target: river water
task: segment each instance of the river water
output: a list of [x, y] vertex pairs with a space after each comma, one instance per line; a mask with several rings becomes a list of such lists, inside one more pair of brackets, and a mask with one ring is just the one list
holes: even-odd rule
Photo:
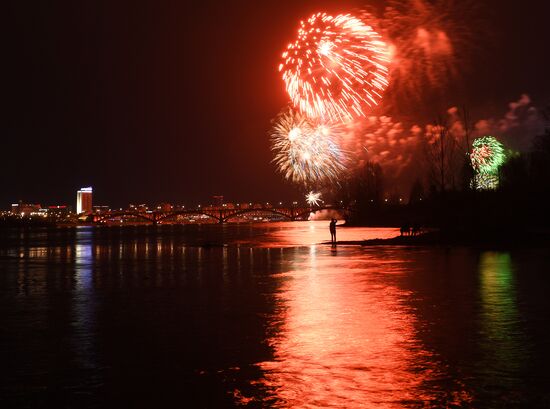
[[[550, 333], [547, 322], [550, 317], [550, 258], [547, 248], [492, 250], [463, 247], [331, 246], [322, 242], [330, 238], [327, 221], [240, 225], [92, 227], [0, 231], [0, 408], [203, 408], [244, 407], [310, 408], [321, 407], [356, 408], [550, 408]], [[338, 228], [339, 241], [394, 237], [397, 229]]]

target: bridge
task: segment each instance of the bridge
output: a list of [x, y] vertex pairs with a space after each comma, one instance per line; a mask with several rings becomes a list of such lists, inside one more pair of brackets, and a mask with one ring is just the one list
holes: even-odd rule
[[228, 207], [223, 205], [219, 206], [198, 207], [193, 209], [185, 209], [183, 208], [168, 210], [140, 211], [132, 209], [124, 210], [114, 210], [99, 214], [93, 215], [93, 221], [99, 223], [121, 218], [131, 218], [145, 222], [155, 224], [160, 224], [173, 221], [180, 216], [189, 217], [198, 216], [209, 218], [221, 224], [241, 216], [258, 214], [262, 216], [269, 215], [279, 217], [290, 221], [307, 220], [312, 213], [324, 210], [337, 210], [346, 213], [350, 210], [342, 205], [306, 206], [279, 207], [271, 206], [256, 205], [244, 208], [242, 207]]

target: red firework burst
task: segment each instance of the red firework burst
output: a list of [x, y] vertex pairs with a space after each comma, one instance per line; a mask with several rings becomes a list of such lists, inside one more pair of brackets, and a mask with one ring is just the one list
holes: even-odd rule
[[348, 14], [333, 17], [324, 13], [316, 13], [306, 21], [302, 21], [298, 33], [298, 39], [289, 45], [287, 50], [283, 54], [283, 61], [279, 67], [286, 85], [287, 90], [295, 107], [311, 118], [326, 120], [347, 120], [363, 116], [365, 108], [377, 105], [388, 84], [388, 73], [389, 55], [387, 46], [378, 33], [363, 21]]

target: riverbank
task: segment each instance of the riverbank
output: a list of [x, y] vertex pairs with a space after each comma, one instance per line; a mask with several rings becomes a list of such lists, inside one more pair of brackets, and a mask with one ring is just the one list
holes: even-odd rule
[[[500, 247], [504, 246], [509, 247], [517, 247], [550, 246], [550, 232], [533, 230], [520, 232], [514, 231], [444, 231], [434, 230], [414, 236], [398, 236], [390, 238], [380, 238], [363, 240], [343, 241], [338, 241], [336, 245], [349, 245], [372, 246], [387, 245], [396, 246], [465, 246]], [[327, 241], [322, 244], [331, 244], [331, 242]]]

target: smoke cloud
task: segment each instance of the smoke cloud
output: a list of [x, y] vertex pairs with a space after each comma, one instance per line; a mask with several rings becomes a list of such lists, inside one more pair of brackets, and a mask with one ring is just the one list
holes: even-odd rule
[[520, 151], [528, 151], [534, 137], [544, 132], [544, 120], [538, 108], [534, 106], [528, 94], [524, 94], [516, 101], [509, 103], [507, 112], [500, 118], [482, 119], [475, 123], [475, 136], [480, 136], [489, 135], [494, 136], [509, 148]]
[[382, 165], [387, 186], [400, 186], [399, 190], [405, 193], [426, 168], [426, 146], [436, 143], [442, 131], [453, 141], [456, 154], [460, 157], [468, 152], [468, 147], [476, 137], [492, 135], [503, 143], [506, 148], [523, 152], [528, 151], [534, 137], [544, 132], [544, 120], [539, 110], [533, 103], [528, 95], [524, 94], [516, 101], [510, 102], [507, 109], [501, 117], [478, 119], [466, 126], [462, 112], [456, 107], [450, 107], [438, 123], [417, 124], [399, 120], [389, 116], [371, 116], [363, 120], [348, 125], [348, 131], [344, 139], [345, 149], [349, 152], [356, 167], [360, 168], [368, 161]]

